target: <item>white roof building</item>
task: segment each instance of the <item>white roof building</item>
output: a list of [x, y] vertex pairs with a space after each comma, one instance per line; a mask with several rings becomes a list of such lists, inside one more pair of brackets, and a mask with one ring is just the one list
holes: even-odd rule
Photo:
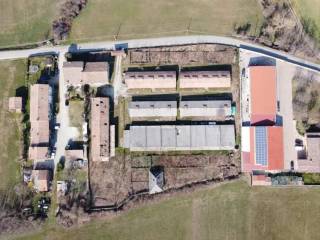
[[134, 101], [129, 103], [129, 108], [128, 106], [129, 114], [130, 118], [168, 118], [172, 119], [176, 118], [177, 114], [177, 102], [175, 101]]
[[127, 85], [128, 89], [176, 89], [176, 72], [174, 71], [146, 71], [144, 72], [126, 72], [124, 77], [126, 85]]
[[214, 88], [229, 88], [231, 85], [231, 76], [229, 71], [182, 71], [179, 76], [180, 88], [192, 89], [201, 88], [207, 89]]
[[152, 167], [149, 172], [149, 194], [153, 194], [158, 193], [163, 191], [164, 181], [164, 175], [163, 168], [157, 167]]
[[181, 119], [182, 118], [189, 117], [204, 117], [217, 120], [224, 120], [226, 116], [230, 116], [231, 114], [231, 101], [227, 100], [223, 100], [215, 101], [211, 100], [207, 100], [205, 101], [181, 101], [180, 104], [179, 110]]

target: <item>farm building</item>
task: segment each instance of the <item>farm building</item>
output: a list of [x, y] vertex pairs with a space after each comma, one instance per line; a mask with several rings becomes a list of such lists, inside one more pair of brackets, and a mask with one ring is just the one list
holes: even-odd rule
[[216, 88], [230, 88], [231, 86], [231, 76], [229, 71], [182, 71], [180, 74], [179, 78], [180, 84], [180, 88], [185, 89], [194, 89], [201, 88], [205, 89]]
[[315, 132], [313, 133], [308, 133], [306, 134], [307, 150], [307, 158], [305, 159], [298, 159], [298, 171], [305, 172], [320, 172], [320, 132]]
[[249, 66], [250, 91], [250, 118], [251, 124], [256, 125], [272, 125], [276, 122], [277, 106], [277, 102], [276, 69], [274, 66]]
[[42, 146], [48, 145], [49, 141], [49, 136], [50, 132], [49, 125], [49, 121], [50, 107], [49, 109], [50, 101], [50, 89], [49, 85], [45, 84], [36, 84], [31, 86], [30, 95], [30, 126], [31, 124], [30, 133], [30, 138], [31, 138], [30, 142], [31, 146], [41, 145]]
[[284, 153], [283, 132], [283, 128], [279, 126], [253, 126], [249, 127], [242, 127], [241, 137], [242, 139], [242, 172], [250, 172], [254, 170], [276, 171], [280, 171], [284, 169]]
[[80, 86], [86, 84], [96, 86], [104, 85], [109, 83], [109, 66], [107, 62], [89, 62], [85, 63], [78, 61], [72, 62], [64, 62], [63, 67], [63, 71], [64, 79], [67, 85], [72, 86]]
[[37, 145], [48, 145], [49, 141], [50, 133], [49, 125], [49, 121], [33, 121], [31, 122], [30, 135], [30, 143], [32, 146]]
[[175, 101], [131, 101], [128, 108], [130, 118], [134, 119], [135, 118], [158, 118], [175, 119], [177, 115], [177, 102]]
[[176, 72], [174, 71], [159, 71], [131, 72], [131, 71], [125, 73], [125, 82], [129, 90], [130, 89], [176, 89]]
[[85, 65], [85, 67], [82, 73], [83, 84], [96, 85], [105, 85], [109, 83], [109, 66], [107, 62], [87, 62]]
[[32, 175], [34, 186], [34, 188], [39, 192], [45, 192], [49, 191], [49, 188], [50, 174], [49, 170], [34, 170], [32, 171]]
[[35, 84], [31, 86], [30, 95], [30, 122], [37, 121], [48, 121], [49, 119], [49, 93], [50, 95], [49, 89], [49, 85], [47, 84]]
[[203, 117], [212, 119], [217, 120], [225, 120], [226, 116], [230, 116], [231, 114], [231, 101], [227, 100], [221, 101], [216, 101], [208, 100], [206, 101], [182, 101], [181, 100], [179, 109], [180, 115], [181, 118], [190, 117]]
[[36, 160], [40, 161], [48, 159], [48, 154], [49, 150], [48, 147], [34, 146], [30, 146], [29, 149], [28, 154], [28, 158], [31, 160]]
[[128, 148], [132, 151], [166, 151], [201, 150], [230, 150], [234, 149], [235, 143], [235, 136], [234, 125], [159, 125], [153, 126], [150, 125], [146, 126], [131, 126], [130, 129], [125, 131], [125, 148]]
[[150, 168], [149, 175], [149, 194], [151, 194], [158, 193], [163, 191], [164, 181], [164, 168], [162, 167], [157, 166]]
[[19, 113], [23, 112], [22, 111], [22, 97], [10, 97], [9, 100], [9, 105], [8, 107], [9, 111]]
[[114, 130], [110, 133], [110, 128], [114, 129], [114, 127], [109, 125], [109, 98], [103, 97], [98, 97], [94, 98], [91, 98], [91, 115], [90, 122], [91, 136], [90, 149], [91, 157], [92, 161], [108, 161], [110, 157], [112, 157], [114, 153]]
[[63, 65], [63, 72], [64, 80], [67, 85], [70, 85], [75, 86], [84, 84], [82, 78], [82, 72], [84, 64], [83, 62], [79, 61], [75, 61], [71, 62], [64, 62]]

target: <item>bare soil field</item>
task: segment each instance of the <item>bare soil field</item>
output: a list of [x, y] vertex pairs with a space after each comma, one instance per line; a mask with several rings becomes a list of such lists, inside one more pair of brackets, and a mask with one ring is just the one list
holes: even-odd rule
[[135, 193], [148, 190], [148, 181], [149, 167], [163, 165], [165, 174], [165, 190], [179, 188], [189, 184], [210, 180], [222, 180], [231, 177], [237, 177], [240, 173], [240, 157], [238, 153], [233, 154], [226, 151], [211, 151], [213, 152], [200, 155], [182, 155], [174, 156], [162, 155], [144, 156], [124, 155], [113, 158], [108, 162], [94, 163], [90, 163], [90, 183], [93, 202], [94, 206], [111, 206], [116, 204]]
[[202, 65], [217, 64], [221, 65], [234, 63], [237, 49], [232, 47], [214, 44], [201, 44], [197, 45], [178, 46], [166, 47], [149, 48], [129, 49], [128, 56], [123, 63], [124, 66], [145, 65], [157, 66], [170, 65], [178, 65], [182, 67], [186, 65]]

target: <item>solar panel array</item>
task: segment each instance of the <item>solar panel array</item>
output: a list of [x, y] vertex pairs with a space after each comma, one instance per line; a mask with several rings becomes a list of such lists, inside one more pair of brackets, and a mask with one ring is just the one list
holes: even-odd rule
[[260, 165], [267, 166], [268, 162], [268, 153], [267, 148], [268, 150], [267, 133], [267, 128], [265, 127], [256, 127], [255, 130], [255, 147], [256, 163]]

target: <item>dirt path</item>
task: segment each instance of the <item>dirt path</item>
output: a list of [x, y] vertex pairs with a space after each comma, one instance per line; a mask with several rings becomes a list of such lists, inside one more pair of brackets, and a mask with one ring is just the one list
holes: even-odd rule
[[192, 203], [192, 239], [196, 240], [197, 239], [201, 239], [201, 234], [200, 236], [201, 230], [201, 218], [202, 214], [201, 209], [202, 202], [201, 199], [195, 199]]

